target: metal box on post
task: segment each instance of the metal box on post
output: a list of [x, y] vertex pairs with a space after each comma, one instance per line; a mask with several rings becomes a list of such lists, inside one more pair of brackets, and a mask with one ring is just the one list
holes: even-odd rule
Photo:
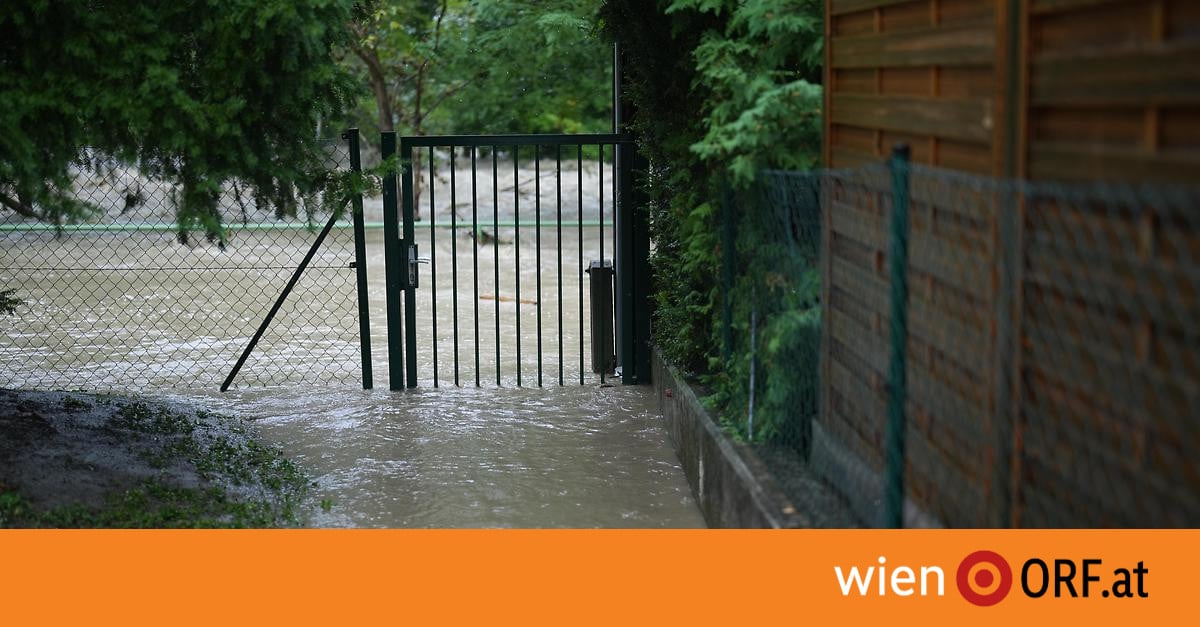
[[615, 361], [615, 343], [613, 297], [613, 286], [614, 270], [612, 260], [591, 260], [587, 272], [589, 276], [591, 333], [592, 372], [604, 374], [614, 373]]

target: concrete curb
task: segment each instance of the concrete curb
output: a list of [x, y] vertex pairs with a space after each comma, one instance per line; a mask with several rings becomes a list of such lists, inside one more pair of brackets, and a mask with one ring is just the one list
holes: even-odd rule
[[659, 408], [695, 498], [709, 527], [714, 528], [809, 528], [815, 526], [785, 495], [760, 459], [748, 446], [733, 441], [724, 433], [701, 404], [695, 393], [674, 367], [666, 363], [657, 347], [653, 356], [653, 380]]

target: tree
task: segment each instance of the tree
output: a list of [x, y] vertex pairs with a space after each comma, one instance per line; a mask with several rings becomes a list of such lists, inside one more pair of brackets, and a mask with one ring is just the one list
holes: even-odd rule
[[446, 19], [452, 4], [447, 0], [390, 0], [372, 2], [359, 7], [350, 26], [352, 36], [348, 44], [362, 67], [370, 84], [377, 113], [377, 127], [379, 131], [393, 131], [398, 127], [419, 135], [427, 115], [460, 87], [435, 81], [434, 77], [442, 62], [443, 41], [451, 41], [460, 37], [460, 19]]
[[143, 172], [178, 182], [177, 215], [183, 239], [190, 228], [202, 227], [211, 239], [224, 237], [216, 201], [223, 182], [235, 177], [248, 182], [262, 197], [277, 198], [291, 193], [293, 186], [320, 180], [322, 156], [316, 138], [319, 121], [337, 117], [353, 91], [349, 76], [334, 62], [332, 51], [344, 43], [352, 6], [350, 0], [190, 0], [177, 2], [62, 0], [55, 1], [19, 0], [7, 3], [0, 15], [0, 205], [28, 218], [56, 222], [81, 218], [88, 208], [66, 198], [71, 164], [90, 154], [105, 154], [139, 166]]
[[607, 130], [611, 114], [611, 48], [592, 32], [599, 0], [558, 0], [551, 2], [524, 0], [378, 0], [362, 7], [351, 24], [354, 61], [351, 65], [372, 87], [371, 107], [376, 128], [421, 136], [430, 131], [461, 133], [568, 132]]

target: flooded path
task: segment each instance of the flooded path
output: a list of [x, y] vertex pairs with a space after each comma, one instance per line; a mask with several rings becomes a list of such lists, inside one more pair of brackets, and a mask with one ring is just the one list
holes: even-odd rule
[[264, 439], [280, 446], [315, 479], [314, 500], [329, 499], [333, 504], [327, 513], [318, 508], [311, 525], [325, 527], [698, 527], [704, 525], [646, 387], [571, 386], [551, 389], [423, 388], [405, 392], [260, 389], [203, 397], [205, 405], [254, 420]]

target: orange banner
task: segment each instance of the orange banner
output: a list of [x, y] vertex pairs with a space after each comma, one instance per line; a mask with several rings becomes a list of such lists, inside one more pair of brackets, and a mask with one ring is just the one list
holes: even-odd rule
[[0, 623], [5, 624], [363, 624], [425, 623], [554, 624], [798, 624], [827, 619], [839, 625], [890, 624], [1014, 625], [1018, 624], [1136, 624], [1187, 621], [1194, 613], [1194, 564], [1200, 555], [1199, 531], [593, 531], [394, 531], [27, 531], [0, 531]]

